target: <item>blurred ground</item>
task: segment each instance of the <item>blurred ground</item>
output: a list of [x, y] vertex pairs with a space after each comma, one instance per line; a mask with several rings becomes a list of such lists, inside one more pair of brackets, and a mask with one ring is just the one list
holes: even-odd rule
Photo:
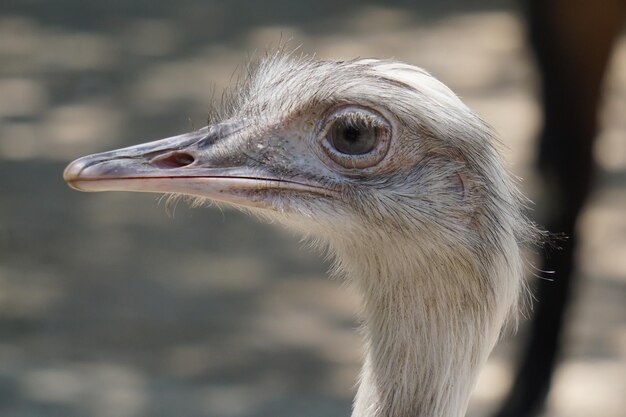
[[[183, 1], [86, 2], [75, 0], [47, 1], [2, 2], [0, 17], [0, 415], [8, 417], [279, 416], [348, 416], [361, 354], [354, 316], [356, 299], [338, 283], [326, 279], [323, 259], [296, 245], [297, 239], [232, 211], [178, 208], [171, 219], [155, 196], [124, 194], [78, 194], [64, 185], [60, 176], [67, 161], [85, 154], [180, 133], [203, 125], [207, 110], [245, 57], [288, 38], [322, 58], [394, 57], [425, 67], [449, 85], [500, 132], [509, 149], [506, 154], [541, 212], [541, 197], [531, 165], [538, 119], [533, 68], [525, 46], [522, 22], [509, 1], [443, 1], [436, 5], [397, 1], [380, 6], [325, 0], [307, 3], [282, 0], [217, 2]], [[596, 151], [602, 169], [598, 186], [581, 223], [585, 241], [580, 253], [582, 277], [566, 338], [566, 351], [545, 416], [553, 417], [621, 416], [626, 406], [626, 90], [626, 37], [619, 39], [606, 87], [604, 126]], [[511, 357], [523, 334], [497, 349], [485, 371], [472, 402], [471, 416], [483, 416], [493, 409], [510, 384]]]

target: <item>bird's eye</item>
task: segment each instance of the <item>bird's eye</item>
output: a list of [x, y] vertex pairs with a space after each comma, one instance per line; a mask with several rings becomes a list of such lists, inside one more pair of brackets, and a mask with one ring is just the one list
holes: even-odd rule
[[326, 120], [325, 135], [322, 142], [323, 147], [332, 160], [346, 168], [365, 168], [377, 164], [385, 155], [388, 148], [391, 131], [390, 123], [381, 115], [370, 110], [358, 107], [344, 107], [331, 114]]
[[373, 150], [377, 142], [377, 137], [379, 136], [378, 127], [372, 125], [365, 120], [358, 120], [344, 119], [334, 123], [329, 130], [328, 135], [328, 139], [337, 151], [349, 155], [360, 155], [365, 154]]

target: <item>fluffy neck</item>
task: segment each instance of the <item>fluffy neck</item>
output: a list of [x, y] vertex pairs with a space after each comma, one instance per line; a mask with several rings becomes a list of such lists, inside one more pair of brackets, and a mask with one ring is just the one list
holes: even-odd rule
[[342, 268], [361, 293], [363, 300], [363, 325], [367, 346], [367, 353], [354, 406], [353, 417], [458, 417], [464, 415], [470, 394], [480, 369], [496, 341], [505, 317], [516, 295], [516, 291], [506, 291], [506, 286], [498, 288], [497, 280], [485, 275], [491, 272], [494, 276], [503, 271], [487, 271], [469, 252], [435, 249], [429, 251], [412, 249], [409, 242], [392, 244], [388, 240], [385, 245], [371, 245], [385, 250], [363, 254], [347, 247], [338, 250]]

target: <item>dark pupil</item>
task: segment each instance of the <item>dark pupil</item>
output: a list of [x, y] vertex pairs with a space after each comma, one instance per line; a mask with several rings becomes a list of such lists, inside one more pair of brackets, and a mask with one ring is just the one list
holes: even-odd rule
[[377, 138], [377, 131], [375, 127], [361, 123], [358, 125], [348, 124], [339, 122], [331, 129], [331, 141], [336, 150], [342, 153], [352, 155], [361, 155], [369, 152], [375, 147]]

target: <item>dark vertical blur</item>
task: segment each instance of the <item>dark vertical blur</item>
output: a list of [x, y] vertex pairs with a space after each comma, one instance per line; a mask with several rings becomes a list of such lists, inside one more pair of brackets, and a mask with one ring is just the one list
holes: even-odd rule
[[593, 146], [598, 130], [598, 112], [601, 101], [602, 83], [612, 48], [624, 20], [626, 5], [625, 0], [611, 0], [592, 2], [581, 0], [529, 0], [527, 14], [530, 43], [534, 52], [540, 75], [543, 123], [539, 144], [538, 167], [545, 183], [546, 194], [551, 196], [544, 228], [555, 236], [554, 245], [547, 244], [542, 255], [543, 270], [555, 272], [546, 279], [537, 281], [535, 291], [536, 299], [528, 343], [522, 355], [522, 361], [511, 392], [497, 417], [531, 417], [539, 414], [550, 387], [552, 377], [560, 349], [565, 313], [575, 281], [575, 253], [579, 239], [576, 223], [594, 182], [595, 167], [593, 153]]

